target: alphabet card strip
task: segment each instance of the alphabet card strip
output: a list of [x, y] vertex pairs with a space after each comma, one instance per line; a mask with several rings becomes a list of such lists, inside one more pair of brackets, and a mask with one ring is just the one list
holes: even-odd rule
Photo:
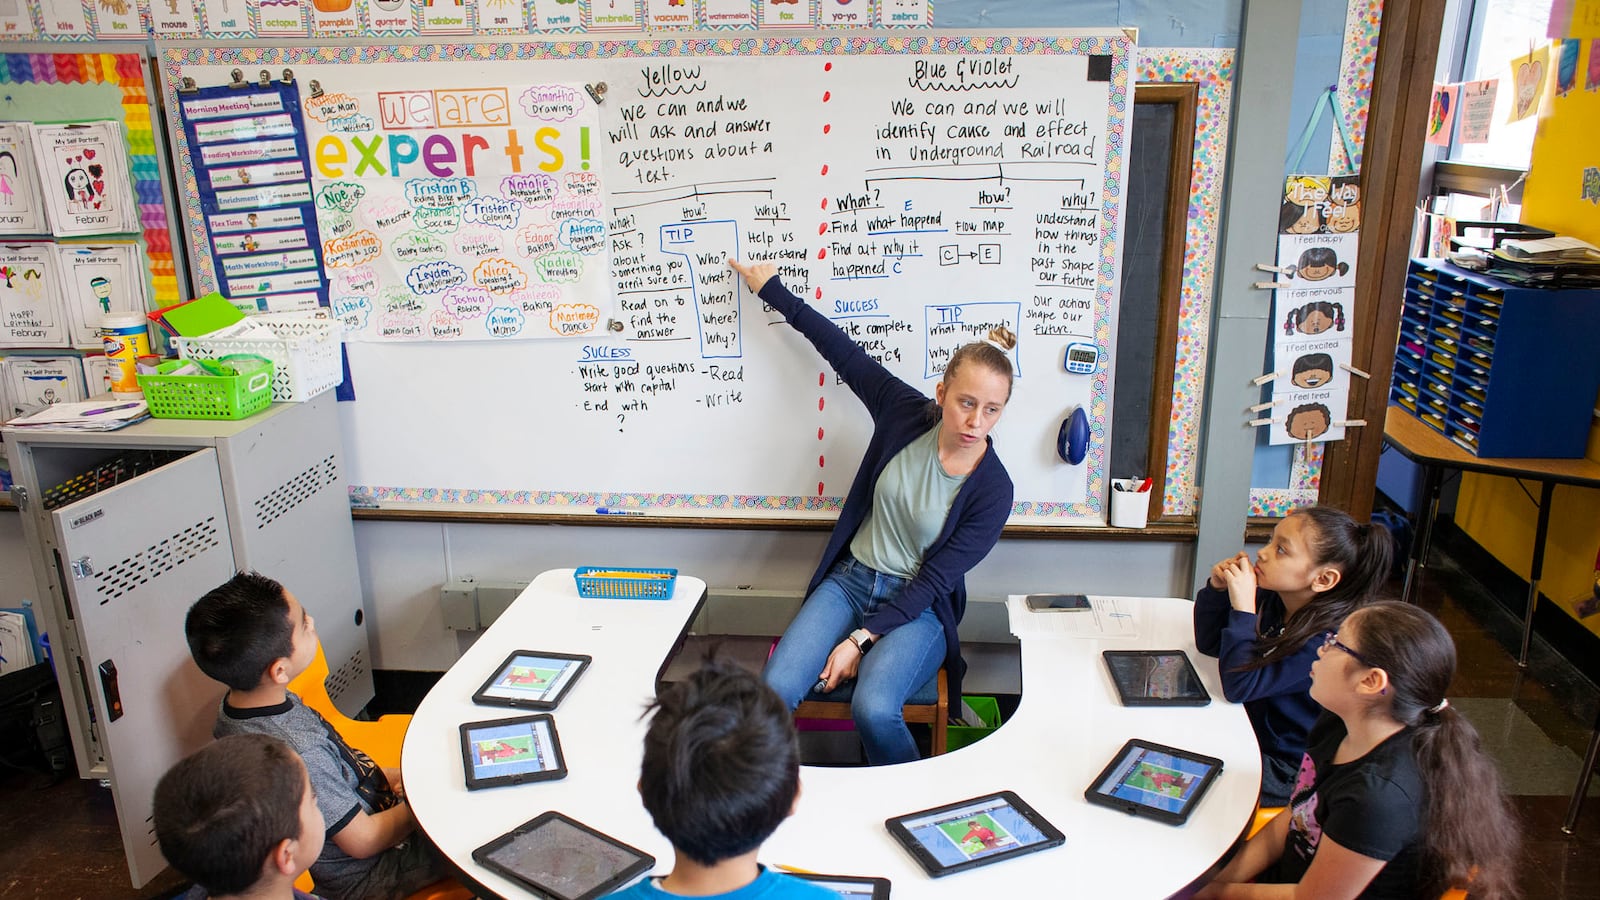
[[723, 30], [753, 28], [756, 24], [755, 7], [751, 0], [694, 0], [698, 5], [701, 27], [714, 30]]
[[639, 31], [642, 27], [643, 19], [638, 0], [590, 0], [588, 7], [589, 18], [589, 31]]
[[644, 5], [645, 24], [648, 29], [688, 29], [694, 26], [694, 11], [693, 0], [645, 0]]
[[29, 0], [38, 4], [39, 18], [44, 38], [86, 39], [92, 36], [87, 8], [85, 0]]
[[933, 24], [932, 0], [879, 0], [878, 11], [878, 23], [880, 27], [901, 28], [928, 27]]
[[147, 36], [140, 10], [138, 0], [98, 0], [91, 4], [94, 22], [94, 34], [97, 39], [120, 40], [145, 40]]
[[364, 0], [365, 16], [369, 29], [374, 35], [385, 36], [398, 36], [416, 34], [416, 28], [414, 14], [414, 6], [411, 0]]
[[815, 23], [814, 0], [761, 0], [759, 10], [760, 28], [780, 28], [813, 27]]
[[862, 27], [872, 27], [875, 23], [875, 11], [878, 4], [873, 0], [819, 0], [818, 24], [823, 27], [845, 28]]
[[436, 35], [459, 34], [470, 34], [473, 30], [474, 0], [422, 0], [420, 30], [424, 34]]
[[[256, 0], [256, 30], [259, 35], [265, 37], [304, 37], [307, 32], [305, 5], [299, 0]], [[232, 0], [236, 3], [241, 0]]]
[[9, 3], [0, 3], [0, 37], [13, 40], [33, 39], [37, 37], [37, 29], [28, 3], [15, 0]]
[[313, 0], [309, 12], [312, 32], [320, 36], [345, 36], [361, 34], [363, 26], [362, 16], [356, 0]]
[[255, 36], [255, 26], [251, 10], [247, 5], [247, 0], [195, 0], [199, 7], [202, 21], [208, 37], [219, 38], [235, 38]]
[[150, 0], [150, 22], [151, 30], [156, 37], [173, 38], [200, 37], [202, 33], [201, 18], [193, 0]]
[[478, 8], [478, 30], [483, 33], [498, 34], [526, 34], [529, 30], [527, 9], [521, 0], [480, 0]]
[[587, 0], [537, 0], [532, 4], [535, 27], [542, 32], [567, 33], [582, 31], [586, 20], [584, 6]]

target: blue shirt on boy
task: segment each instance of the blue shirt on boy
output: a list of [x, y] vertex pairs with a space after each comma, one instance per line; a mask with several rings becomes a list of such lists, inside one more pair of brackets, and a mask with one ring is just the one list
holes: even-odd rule
[[[702, 897], [702, 900], [839, 900], [839, 895], [824, 887], [762, 866], [761, 873], [749, 884], [730, 892]], [[630, 887], [609, 896], [629, 900], [671, 900], [682, 895], [669, 893], [658, 886], [655, 878], [647, 877]]]

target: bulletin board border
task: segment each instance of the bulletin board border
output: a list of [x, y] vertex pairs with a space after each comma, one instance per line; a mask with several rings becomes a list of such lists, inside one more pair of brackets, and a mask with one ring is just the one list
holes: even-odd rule
[[172, 229], [163, 184], [163, 172], [152, 115], [144, 52], [122, 47], [112, 49], [36, 50], [25, 47], [0, 47], [0, 86], [16, 84], [110, 84], [120, 89], [122, 114], [130, 158], [130, 173], [136, 201], [156, 309], [180, 301], [179, 277], [174, 254]]
[[1192, 83], [1198, 87], [1195, 129], [1180, 298], [1172, 403], [1168, 431], [1165, 489], [1162, 501], [1163, 516], [1195, 515], [1199, 436], [1202, 419], [1211, 312], [1215, 285], [1216, 253], [1226, 168], [1235, 54], [1232, 49], [1140, 48], [1137, 70], [1138, 83]]
[[[222, 46], [201, 42], [164, 42], [157, 45], [170, 108], [177, 109], [177, 86], [190, 66], [239, 67], [248, 81], [259, 68], [277, 75], [282, 68], [319, 65], [493, 61], [607, 60], [637, 58], [956, 54], [1069, 55], [1110, 56], [1110, 98], [1094, 328], [1095, 342], [1104, 350], [1110, 347], [1120, 247], [1126, 141], [1130, 124], [1135, 45], [1125, 33], [1103, 30], [1058, 30], [1033, 33], [866, 30], [858, 33], [767, 31], [731, 34], [681, 33], [612, 39], [594, 37], [462, 43], [424, 41], [343, 43], [298, 41], [260, 42], [255, 46]], [[837, 511], [844, 498], [773, 495], [607, 493], [361, 485], [351, 487], [353, 503], [429, 503], [538, 509], [605, 505], [723, 513]], [[1079, 526], [1090, 520], [1105, 521], [1111, 383], [1107, 366], [1095, 374], [1088, 403], [1092, 437], [1085, 500], [1074, 502], [1023, 500], [1013, 503], [1012, 516]], [[191, 247], [206, 246], [203, 218], [196, 207], [199, 183], [180, 131], [174, 128], [174, 156], [178, 161], [178, 184], [189, 205], [184, 219]], [[197, 291], [216, 290], [216, 275], [207, 259], [197, 253], [192, 263]]]

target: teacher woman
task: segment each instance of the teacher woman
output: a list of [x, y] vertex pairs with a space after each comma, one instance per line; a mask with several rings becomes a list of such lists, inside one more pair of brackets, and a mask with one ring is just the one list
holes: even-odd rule
[[967, 601], [964, 575], [994, 547], [1012, 508], [1013, 485], [988, 436], [1011, 397], [1012, 367], [1006, 352], [1016, 345], [1015, 335], [1000, 327], [987, 340], [964, 345], [952, 355], [932, 400], [888, 371], [831, 322], [784, 287], [771, 263], [744, 264], [728, 261], [751, 288], [806, 338], [868, 409], [874, 423], [872, 436], [802, 607], [769, 659], [763, 676], [792, 710], [814, 687], [824, 695], [853, 677], [852, 714], [870, 765], [885, 765], [918, 759], [917, 748], [902, 717], [902, 704], [943, 665], [947, 668], [951, 695], [958, 696], [964, 669], [957, 631]]

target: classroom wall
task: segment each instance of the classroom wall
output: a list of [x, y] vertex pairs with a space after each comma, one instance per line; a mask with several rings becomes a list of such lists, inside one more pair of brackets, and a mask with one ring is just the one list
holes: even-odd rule
[[[1600, 121], [1600, 92], [1581, 89], [1594, 46], [1584, 47], [1578, 68], [1580, 87], [1563, 96], [1546, 95], [1533, 147], [1529, 177], [1524, 189], [1523, 222], [1579, 237], [1600, 246], [1600, 200], [1584, 200], [1584, 169], [1600, 167], [1600, 148], [1593, 139], [1594, 122]], [[1600, 490], [1557, 487], [1554, 496], [1541, 591], [1572, 615], [1577, 601], [1591, 595], [1596, 556], [1600, 543]], [[1463, 476], [1456, 511], [1458, 526], [1503, 564], [1524, 577], [1530, 572], [1533, 535], [1537, 519], [1536, 505], [1513, 480], [1468, 474]], [[1600, 462], [1600, 424], [1590, 434], [1587, 458]], [[1600, 615], [1578, 620], [1591, 631], [1600, 635]]]

